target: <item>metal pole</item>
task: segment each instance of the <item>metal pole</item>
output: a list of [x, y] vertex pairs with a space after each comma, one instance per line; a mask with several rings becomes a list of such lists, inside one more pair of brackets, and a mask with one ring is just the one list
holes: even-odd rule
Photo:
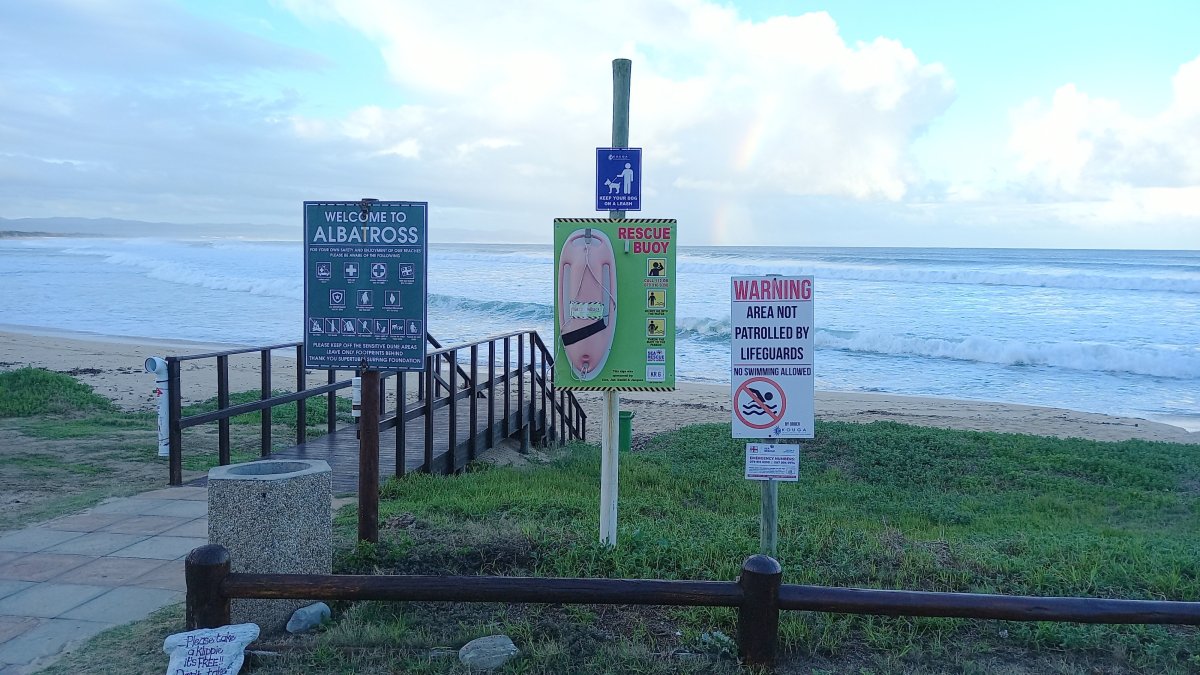
[[[607, 389], [604, 393], [604, 405], [602, 423], [602, 441], [600, 527], [600, 540], [603, 545], [616, 546], [617, 539], [619, 404], [619, 392]], [[613, 103], [612, 148], [628, 148], [631, 69], [631, 61], [627, 59], [614, 59], [612, 63], [613, 73]], [[625, 218], [625, 211], [609, 211], [610, 219], [616, 220]]]

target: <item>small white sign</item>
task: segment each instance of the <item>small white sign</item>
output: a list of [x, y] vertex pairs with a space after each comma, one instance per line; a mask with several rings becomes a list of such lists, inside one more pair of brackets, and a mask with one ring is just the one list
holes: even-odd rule
[[797, 482], [799, 471], [799, 444], [771, 444], [747, 443], [746, 448], [745, 479], [750, 480], [769, 480]]
[[246, 646], [259, 637], [260, 629], [255, 623], [244, 623], [212, 629], [202, 629], [170, 635], [164, 641], [163, 651], [170, 656], [166, 675], [237, 675], [243, 664]]

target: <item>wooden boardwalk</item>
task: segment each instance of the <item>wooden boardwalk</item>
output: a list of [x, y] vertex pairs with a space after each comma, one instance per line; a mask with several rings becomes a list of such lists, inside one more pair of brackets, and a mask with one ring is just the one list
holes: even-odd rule
[[[534, 330], [522, 330], [487, 337], [471, 344], [442, 347], [431, 337], [426, 337], [437, 349], [427, 352], [423, 372], [403, 374], [381, 372], [378, 398], [390, 411], [380, 409], [379, 470], [381, 477], [418, 472], [449, 474], [459, 472], [480, 454], [508, 439], [519, 441], [522, 448], [570, 439], [586, 439], [586, 414], [571, 392], [554, 388], [553, 355]], [[351, 379], [337, 380], [338, 370], [326, 370], [327, 384], [309, 387], [307, 368], [297, 369], [295, 390], [280, 393], [272, 386], [272, 353], [277, 350], [295, 350], [297, 364], [305, 361], [303, 342], [166, 358], [170, 485], [183, 485], [183, 430], [215, 422], [218, 426], [218, 463], [230, 464], [230, 418], [261, 411], [261, 452], [264, 459], [322, 459], [331, 465], [335, 493], [352, 494], [358, 490], [359, 456], [357, 425], [336, 429], [338, 392], [351, 387]], [[279, 450], [273, 440], [272, 407], [295, 403], [297, 417], [307, 420], [306, 401], [319, 396], [325, 398], [327, 435], [306, 441], [305, 427], [297, 428], [296, 445]], [[194, 362], [217, 359], [217, 409], [183, 416], [181, 377], [184, 362], [190, 371], [201, 367]], [[261, 399], [230, 405], [229, 357], [257, 352], [260, 360]], [[405, 401], [403, 416], [396, 413], [394, 401]], [[191, 484], [203, 484], [207, 478], [200, 478]]]
[[[510, 434], [519, 440], [522, 433], [519, 422], [522, 410], [511, 409], [508, 427], [504, 426], [502, 405], [497, 407], [490, 439], [486, 413], [477, 417], [474, 453], [471, 446], [469, 400], [458, 400], [456, 414], [456, 455], [450, 464], [449, 407], [436, 411], [433, 424], [432, 473], [449, 473], [464, 466], [474, 457], [493, 447]], [[356, 494], [358, 490], [359, 458], [359, 444], [356, 426], [349, 426], [299, 445], [272, 453], [265, 459], [299, 459], [322, 460], [328, 462], [332, 470], [333, 490], [335, 494]], [[412, 473], [426, 470], [425, 425], [422, 417], [415, 417], [406, 424], [403, 449], [396, 447], [397, 429], [392, 427], [380, 432], [380, 448], [379, 469], [381, 481], [396, 474], [397, 458], [403, 456], [404, 473]], [[529, 420], [530, 406], [527, 400], [524, 406], [525, 421]], [[420, 414], [421, 408], [410, 408], [408, 415]], [[477, 399], [481, 409], [486, 408], [486, 399]]]

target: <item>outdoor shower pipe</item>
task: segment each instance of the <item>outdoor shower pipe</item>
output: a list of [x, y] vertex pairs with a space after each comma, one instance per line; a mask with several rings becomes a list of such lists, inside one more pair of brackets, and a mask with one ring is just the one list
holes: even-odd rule
[[146, 372], [154, 374], [156, 378], [155, 395], [158, 399], [158, 457], [168, 457], [170, 448], [169, 403], [170, 399], [169, 392], [168, 370], [166, 360], [160, 357], [148, 357], [144, 365]]

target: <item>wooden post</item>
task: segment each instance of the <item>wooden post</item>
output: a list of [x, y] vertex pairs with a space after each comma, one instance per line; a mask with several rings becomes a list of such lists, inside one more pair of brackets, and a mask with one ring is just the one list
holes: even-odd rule
[[[218, 410], [223, 410], [229, 407], [229, 390], [228, 355], [217, 356], [218, 373], [217, 371]], [[227, 416], [218, 421], [218, 464], [224, 466], [231, 464], [230, 420]]]
[[[301, 445], [307, 441], [307, 398], [301, 398], [296, 401], [297, 409], [297, 417], [296, 444]], [[297, 392], [302, 392], [307, 388], [306, 379], [305, 357], [304, 344], [302, 343], [296, 346], [296, 372]]]
[[[603, 409], [601, 449], [602, 453], [601, 472], [600, 543], [610, 546], [616, 546], [617, 525], [619, 425], [619, 392], [607, 389], [604, 393], [605, 404]], [[614, 59], [612, 63], [613, 73], [613, 103], [612, 148], [628, 148], [631, 69], [631, 61], [627, 59]], [[624, 219], [625, 211], [609, 211], [610, 219]]]
[[434, 407], [435, 391], [435, 379], [438, 362], [434, 356], [427, 356], [425, 364], [425, 383], [423, 447], [423, 472], [432, 474], [433, 468]]
[[407, 381], [408, 372], [400, 371], [397, 375], [396, 393], [397, 403], [395, 434], [395, 475], [403, 478], [406, 474], [406, 434], [407, 430], [406, 417]]
[[474, 461], [479, 450], [478, 446], [479, 436], [477, 427], [478, 421], [478, 413], [477, 396], [479, 392], [478, 379], [478, 344], [471, 344], [470, 351], [471, 366], [470, 371], [470, 394], [469, 423], [470, 427], [468, 449], [468, 461]]
[[[332, 433], [336, 430], [337, 420], [337, 399], [336, 392], [331, 391], [326, 394], [327, 413], [326, 417], [327, 429], [327, 433]], [[336, 370], [331, 369], [327, 371], [327, 384], [333, 384], [336, 382]]]
[[448, 375], [449, 398], [447, 439], [448, 439], [447, 466], [446, 475], [454, 474], [459, 467], [456, 462], [458, 441], [457, 432], [458, 367], [457, 350], [452, 349], [447, 354], [447, 361], [449, 366]]
[[773, 668], [775, 664], [778, 639], [779, 609], [779, 595], [782, 573], [779, 563], [771, 557], [757, 555], [746, 559], [737, 583], [743, 588], [743, 601], [738, 612], [737, 640], [739, 653], [744, 665], [752, 667]]
[[495, 407], [494, 403], [495, 395], [495, 388], [496, 344], [495, 340], [490, 340], [488, 346], [488, 371], [487, 392], [488, 404], [487, 413], [487, 435], [486, 447], [490, 449], [495, 446], [496, 441], [495, 430]]
[[504, 400], [503, 409], [502, 432], [504, 438], [510, 438], [512, 433], [510, 420], [511, 412], [511, 351], [510, 336], [505, 336], [503, 340], [503, 365], [504, 371], [503, 390]]
[[[260, 410], [261, 417], [260, 448], [260, 457], [266, 457], [270, 455], [272, 448], [272, 416], [270, 406]], [[261, 391], [260, 398], [264, 400], [270, 398], [272, 393], [271, 350], [262, 350], [260, 354], [261, 358]]]
[[179, 360], [175, 357], [167, 357], [168, 379], [168, 392], [170, 397], [168, 405], [169, 435], [169, 485], [178, 486], [182, 485], [182, 430], [180, 425], [182, 416], [181, 405], [181, 372]]
[[778, 481], [768, 479], [761, 482], [760, 547], [760, 554], [768, 556], [775, 557], [777, 552], [778, 524]]
[[185, 603], [185, 629], [189, 631], [207, 628], [216, 628], [230, 624], [230, 600], [222, 596], [220, 589], [221, 584], [230, 572], [231, 565], [229, 551], [220, 545], [208, 544], [192, 550], [185, 559], [186, 598]]
[[519, 333], [517, 347], [517, 397], [518, 433], [520, 433], [520, 451], [523, 455], [529, 451], [529, 432], [527, 421], [524, 381], [525, 371], [525, 359], [524, 333]]
[[361, 409], [359, 443], [358, 522], [358, 537], [360, 541], [378, 543], [379, 464], [379, 424], [380, 420], [379, 403], [379, 371], [364, 367], [361, 376]]

